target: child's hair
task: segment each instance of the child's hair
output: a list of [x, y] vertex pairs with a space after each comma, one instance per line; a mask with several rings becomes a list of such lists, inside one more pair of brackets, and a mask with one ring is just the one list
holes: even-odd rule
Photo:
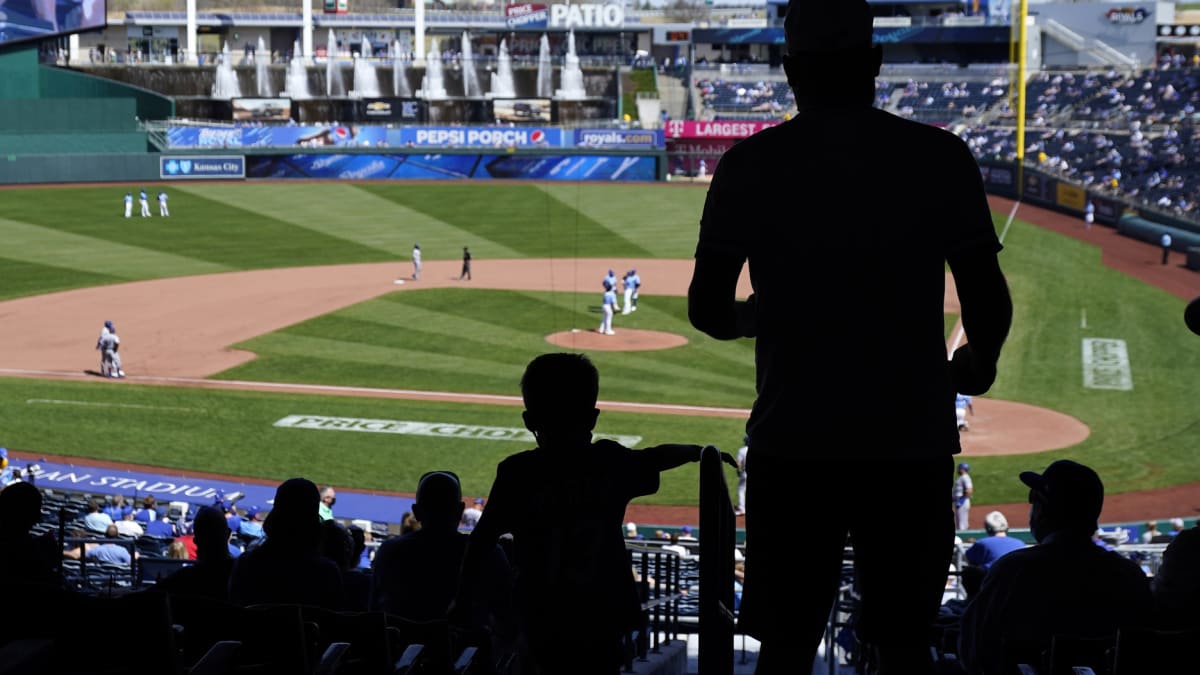
[[171, 559], [178, 559], [185, 560], [189, 559], [189, 554], [184, 542], [176, 540], [171, 543], [168, 547], [167, 553], [167, 557]]
[[521, 389], [525, 408], [546, 418], [569, 419], [573, 421], [592, 412], [595, 408], [598, 397], [599, 375], [595, 366], [585, 355], [572, 353], [548, 353], [538, 356], [529, 363], [521, 380]]

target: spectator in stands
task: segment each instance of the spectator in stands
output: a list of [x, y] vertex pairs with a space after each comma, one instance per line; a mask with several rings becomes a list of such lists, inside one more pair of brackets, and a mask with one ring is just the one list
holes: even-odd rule
[[193, 523], [193, 529], [196, 549], [195, 564], [180, 569], [157, 583], [156, 587], [168, 593], [203, 597], [220, 600], [228, 600], [228, 585], [234, 561], [229, 545], [230, 534], [223, 512], [214, 506], [200, 507]]
[[1008, 553], [1025, 547], [1025, 543], [1020, 540], [1008, 536], [1009, 523], [1000, 511], [992, 511], [985, 516], [984, 523], [987, 536], [975, 542], [965, 553], [966, 561], [971, 565], [980, 567], [985, 571], [989, 569], [996, 560]]
[[336, 610], [340, 606], [342, 595], [341, 575], [337, 565], [319, 555], [321, 521], [318, 510], [322, 495], [314, 483], [302, 478], [293, 478], [284, 482], [277, 488], [272, 508], [263, 525], [265, 536], [263, 543], [249, 550], [236, 560], [230, 581], [230, 600], [236, 604], [285, 603], [309, 604]]
[[679, 531], [679, 540], [684, 541], [698, 541], [697, 537], [694, 536], [692, 528], [687, 525], [683, 525]]
[[661, 547], [663, 551], [670, 551], [675, 553], [682, 558], [690, 558], [690, 552], [688, 548], [680, 543], [681, 538], [678, 532], [672, 532], [669, 536], [669, 541], [670, 543]]
[[371, 540], [372, 536], [370, 532], [357, 525], [351, 524], [348, 529], [353, 541], [354, 552], [353, 556], [356, 563], [356, 569], [368, 571], [371, 569], [372, 561], [371, 552], [367, 546], [367, 542]]
[[1160, 628], [1172, 630], [1195, 627], [1200, 616], [1200, 528], [1193, 528], [1182, 532], [1171, 540], [1164, 552], [1161, 564], [1151, 583], [1151, 588], [1154, 600], [1155, 622]]
[[145, 532], [141, 524], [134, 519], [134, 512], [132, 506], [126, 504], [122, 509], [119, 520], [115, 521], [118, 532], [121, 536], [136, 538], [141, 537]]
[[110, 517], [114, 523], [122, 519], [125, 505], [125, 499], [123, 495], [119, 494], [115, 494], [110, 497], [108, 503], [102, 510]]
[[156, 514], [156, 519], [147, 524], [145, 531], [146, 535], [162, 539], [172, 539], [180, 534], [177, 525], [170, 520], [167, 509], [159, 507]]
[[42, 494], [30, 483], [18, 482], [9, 485], [0, 490], [0, 579], [11, 582], [58, 585], [57, 571], [59, 554], [58, 545], [53, 531], [47, 531], [43, 536], [33, 535], [31, 531], [41, 518]]
[[367, 611], [371, 579], [369, 575], [365, 575], [357, 570], [358, 556], [355, 550], [354, 538], [347, 527], [335, 520], [322, 520], [321, 525], [321, 555], [337, 565], [342, 577], [343, 598], [339, 609], [346, 611]]
[[220, 505], [223, 513], [226, 519], [228, 529], [233, 533], [237, 533], [245, 519], [238, 512], [235, 503], [230, 500], [221, 500]]
[[109, 526], [113, 524], [113, 520], [109, 514], [104, 511], [104, 503], [98, 499], [92, 499], [89, 503], [89, 511], [84, 517], [84, 524], [87, 530], [94, 533], [104, 533]]
[[1171, 530], [1167, 534], [1171, 537], [1175, 537], [1185, 530], [1185, 524], [1183, 518], [1175, 517], [1170, 519]]
[[475, 498], [471, 507], [463, 510], [460, 527], [468, 531], [474, 528], [483, 512], [484, 500], [481, 498]]
[[1146, 530], [1140, 534], [1140, 542], [1143, 544], [1151, 544], [1155, 538], [1163, 536], [1159, 530], [1157, 521], [1148, 521], [1146, 524]]
[[[78, 560], [82, 555], [91, 561], [123, 565], [130, 565], [133, 558], [138, 556], [137, 551], [131, 555], [129, 548], [121, 544], [110, 542], [85, 542], [81, 545], [63, 552], [64, 557]], [[119, 536], [115, 524], [109, 526], [105, 533], [105, 538], [114, 539]]]
[[1049, 647], [1053, 634], [1067, 631], [1078, 637], [1112, 637], [1122, 625], [1142, 625], [1151, 618], [1151, 598], [1148, 580], [1137, 564], [1119, 554], [1097, 546], [1092, 540], [1103, 504], [1103, 482], [1092, 469], [1070, 460], [1058, 460], [1049, 465], [1043, 473], [1022, 472], [1019, 479], [1029, 487], [1030, 529], [1038, 544], [1008, 553], [992, 565], [977, 596], [969, 604], [963, 616], [959, 645], [959, 658], [970, 675], [1006, 673], [1004, 647], [1006, 643]]
[[[472, 624], [472, 609], [486, 577], [483, 572], [500, 536], [511, 532], [523, 660], [540, 672], [560, 672], [566, 663], [574, 664], [573, 672], [616, 675], [621, 667], [623, 637], [644, 622], [620, 526], [628, 502], [658, 490], [660, 472], [700, 459], [700, 445], [663, 445], [641, 450], [628, 449], [610, 440], [591, 440], [598, 415], [599, 374], [590, 360], [580, 353], [541, 354], [528, 364], [521, 381], [525, 425], [537, 440], [537, 448], [507, 457], [499, 464], [486, 509], [469, 540], [451, 615], [452, 623], [460, 626]], [[726, 463], [736, 468], [734, 457], [723, 452]], [[570, 613], [572, 621], [561, 620]]]
[[186, 543], [180, 539], [176, 539], [170, 543], [165, 554], [168, 559], [183, 560], [191, 560], [193, 556], [189, 551]]
[[332, 486], [326, 486], [321, 489], [320, 497], [319, 514], [322, 520], [330, 520], [334, 519], [333, 508], [336, 502], [336, 492]]
[[402, 515], [399, 534], [402, 535], [419, 530], [421, 527], [421, 523], [412, 512], [406, 512]]
[[239, 537], [244, 543], [248, 545], [260, 539], [264, 536], [263, 520], [264, 516], [261, 510], [257, 506], [253, 506], [248, 509], [244, 518], [239, 525], [238, 533]]
[[[742, 140], [721, 156], [704, 207], [687, 307], [692, 325], [718, 340], [756, 337], [757, 395], [747, 426], [756, 480], [747, 491], [746, 580], [738, 627], [761, 642], [757, 673], [795, 673], [795, 664], [811, 662], [823, 637], [841, 575], [846, 536], [855, 541], [855, 579], [862, 597], [854, 632], [879, 673], [927, 674], [933, 667], [928, 641], [942, 598], [953, 549], [953, 516], [946, 503], [959, 441], [953, 409], [954, 391], [976, 396], [989, 390], [1012, 317], [1011, 301], [997, 255], [1000, 249], [977, 164], [963, 141], [941, 129], [905, 120], [871, 107], [883, 49], [872, 43], [872, 11], [865, 0], [790, 0], [784, 24], [788, 56], [782, 62], [799, 109], [792, 119]], [[969, 343], [958, 348], [947, 365], [941, 304], [947, 262], [959, 291]], [[844, 402], [859, 397], [865, 387], [891, 401], [864, 425], [858, 411]], [[796, 330], [795, 307], [835, 320], [846, 332]], [[879, 527], [879, 514], [899, 501], [917, 527]], [[794, 513], [823, 513], [805, 529], [805, 556], [795, 557]], [[833, 291], [824, 280], [841, 272], [850, 257], [858, 261], [850, 286]], [[754, 294], [737, 301], [738, 279], [748, 261]], [[936, 184], [937, 194], [955, 195], [926, 209]], [[809, 477], [801, 490], [791, 489], [795, 475]], [[851, 310], [857, 299], [866, 299], [868, 311]], [[797, 428], [817, 436], [798, 439]], [[853, 204], [853, 223], [843, 216]]]
[[[420, 530], [385, 540], [377, 551], [373, 565], [370, 607], [418, 621], [436, 620], [445, 617], [458, 586], [458, 578], [469, 536], [458, 529], [464, 507], [459, 479], [449, 471], [435, 471], [423, 475], [418, 482], [414, 514], [422, 524]], [[475, 606], [475, 623], [484, 627], [493, 623], [487, 616], [493, 606], [498, 619], [507, 619], [511, 602], [511, 571], [508, 560], [499, 546], [493, 546], [485, 566], [478, 573], [483, 575], [479, 585], [490, 593]]]
[[637, 524], [631, 521], [625, 524], [625, 539], [641, 540], [645, 537], [639, 532]]
[[134, 516], [135, 520], [142, 524], [143, 528], [153, 521], [157, 520], [156, 501], [154, 495], [146, 495], [143, 499], [143, 503], [142, 508], [137, 510]]

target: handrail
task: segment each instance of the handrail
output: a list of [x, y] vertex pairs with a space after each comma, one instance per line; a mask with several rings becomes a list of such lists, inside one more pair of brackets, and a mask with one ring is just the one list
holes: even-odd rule
[[700, 539], [700, 554], [699, 643], [698, 675], [712, 675], [732, 672], [734, 659], [734, 636], [736, 619], [734, 613], [734, 549], [736, 537], [736, 522], [725, 476], [720, 452], [714, 445], [702, 449], [700, 467], [700, 531], [704, 534]]

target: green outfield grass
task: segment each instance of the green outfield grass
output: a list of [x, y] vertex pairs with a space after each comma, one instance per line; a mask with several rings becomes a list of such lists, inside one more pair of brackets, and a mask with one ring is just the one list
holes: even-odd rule
[[[243, 269], [407, 259], [414, 242], [420, 242], [427, 260], [456, 260], [464, 244], [478, 257], [691, 257], [704, 190], [681, 186], [410, 184], [169, 184], [172, 218], [121, 218], [123, 187], [0, 190], [0, 299], [123, 281]], [[1024, 499], [1016, 473], [1064, 456], [1084, 460], [1101, 472], [1111, 493], [1200, 480], [1200, 418], [1190, 394], [1200, 369], [1200, 352], [1181, 320], [1183, 301], [1101, 266], [1098, 249], [1018, 221], [1009, 229], [1001, 259], [1012, 288], [1016, 315], [992, 396], [1044, 406], [1076, 417], [1092, 428], [1092, 436], [1077, 447], [1037, 456], [972, 459], [979, 505]], [[39, 382], [0, 378], [0, 443], [16, 448], [271, 478], [300, 474], [342, 486], [405, 490], [429, 468], [453, 468], [476, 493], [489, 484], [497, 460], [521, 444], [272, 428], [271, 423], [288, 413], [520, 426], [519, 408], [225, 392], [89, 383]], [[542, 339], [549, 332], [599, 324], [593, 294], [442, 289], [391, 294], [239, 344], [261, 357], [217, 376], [227, 378], [515, 394], [521, 371], [533, 355], [553, 348]], [[618, 326], [664, 330], [689, 337], [688, 346], [656, 352], [592, 353], [602, 373], [602, 399], [749, 407], [753, 394], [752, 342], [715, 342], [690, 329], [683, 298], [651, 298], [636, 314], [618, 317]], [[647, 443], [677, 440], [735, 448], [742, 434], [739, 420], [604, 413], [601, 431], [645, 436]], [[1082, 386], [1082, 338], [1119, 338], [1127, 343], [1134, 384], [1132, 391], [1088, 390]], [[647, 503], [689, 503], [695, 500], [695, 475], [690, 466], [673, 474]], [[33, 398], [146, 405], [160, 408], [123, 408], [26, 402]], [[878, 405], [868, 386], [863, 392], [864, 424]], [[203, 414], [163, 408], [203, 408]], [[957, 317], [946, 316], [947, 333]]]

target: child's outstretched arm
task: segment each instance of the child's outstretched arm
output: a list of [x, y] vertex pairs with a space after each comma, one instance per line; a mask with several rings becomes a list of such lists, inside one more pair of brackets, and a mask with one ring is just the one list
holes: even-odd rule
[[[703, 446], [691, 444], [664, 444], [643, 449], [642, 452], [649, 453], [652, 465], [659, 471], [669, 470], [690, 462], [698, 462], [701, 457]], [[721, 452], [722, 461], [736, 469], [738, 465], [736, 460], [729, 452]]]

